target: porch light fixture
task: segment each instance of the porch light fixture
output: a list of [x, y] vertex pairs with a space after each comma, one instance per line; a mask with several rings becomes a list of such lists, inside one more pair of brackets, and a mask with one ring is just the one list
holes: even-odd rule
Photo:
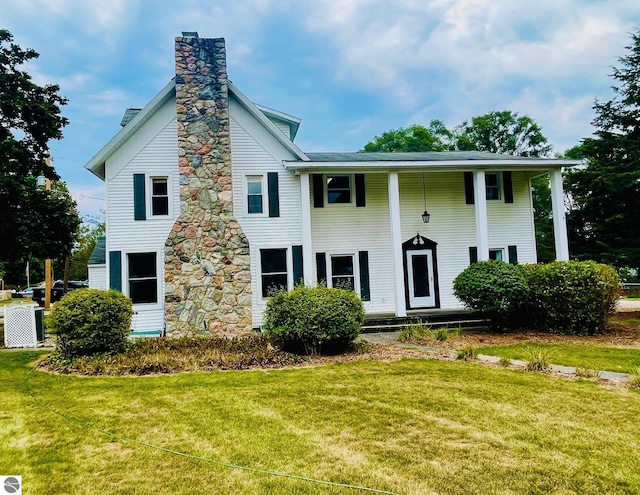
[[424, 211], [422, 215], [421, 216], [424, 224], [425, 223], [429, 223], [431, 214], [430, 216], [426, 208], [426, 195], [425, 178], [424, 173], [423, 171], [422, 178], [423, 191], [424, 207]]

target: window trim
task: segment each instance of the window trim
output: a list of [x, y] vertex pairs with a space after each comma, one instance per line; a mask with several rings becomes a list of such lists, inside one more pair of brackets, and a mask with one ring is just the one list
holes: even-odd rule
[[[148, 177], [147, 183], [148, 191], [147, 197], [148, 219], [155, 218], [166, 218], [171, 217], [172, 213], [171, 188], [171, 183], [170, 176], [153, 175]], [[154, 196], [153, 191], [153, 181], [157, 179], [162, 179], [166, 180], [167, 188], [167, 214], [154, 214], [153, 209], [153, 198]], [[159, 197], [164, 197], [162, 196], [156, 196]]]
[[[243, 182], [243, 193], [242, 197], [243, 205], [243, 214], [249, 217], [259, 217], [268, 216], [268, 188], [266, 174], [245, 174]], [[259, 213], [249, 213], [249, 179], [260, 179], [261, 185], [262, 207], [262, 211]]]
[[326, 267], [327, 287], [333, 288], [332, 258], [335, 257], [351, 257], [353, 268], [353, 277], [354, 281], [353, 290], [360, 298], [361, 291], [360, 282], [360, 274], [359, 265], [357, 257], [357, 252], [326, 252]]
[[[324, 202], [328, 207], [351, 205], [355, 205], [355, 179], [354, 174], [344, 173], [334, 173], [330, 174], [323, 174], [323, 190]], [[349, 187], [350, 201], [343, 203], [329, 202], [329, 187], [328, 180], [333, 177], [348, 177], [349, 181]]]
[[256, 266], [257, 270], [256, 277], [257, 293], [261, 301], [265, 301], [269, 299], [269, 296], [265, 297], [263, 295], [263, 281], [262, 258], [261, 254], [262, 250], [285, 250], [286, 256], [287, 291], [291, 290], [293, 286], [293, 263], [291, 246], [283, 246], [280, 244], [276, 245], [263, 245], [257, 248], [257, 259]]
[[156, 302], [142, 303], [132, 303], [136, 308], [153, 309], [159, 309], [163, 307], [164, 293], [164, 284], [162, 283], [164, 279], [163, 264], [163, 253], [158, 251], [143, 251], [137, 250], [135, 251], [123, 251], [123, 261], [122, 265], [123, 278], [123, 282], [122, 286], [123, 292], [127, 297], [131, 298], [130, 289], [129, 264], [129, 255], [134, 254], [155, 254], [156, 260], [156, 294], [157, 298]]

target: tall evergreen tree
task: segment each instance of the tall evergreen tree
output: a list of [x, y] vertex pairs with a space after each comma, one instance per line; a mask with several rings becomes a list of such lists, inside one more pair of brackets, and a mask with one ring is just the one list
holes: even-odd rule
[[614, 68], [611, 76], [614, 80], [614, 97], [605, 103], [595, 102], [596, 117], [592, 123], [595, 128], [594, 137], [584, 139], [579, 149], [587, 163], [586, 167], [569, 172], [567, 179], [572, 206], [569, 216], [571, 250], [575, 257], [608, 263], [620, 268], [625, 266], [640, 270], [640, 30], [632, 34], [632, 44], [626, 48], [628, 53], [619, 59], [620, 68]]

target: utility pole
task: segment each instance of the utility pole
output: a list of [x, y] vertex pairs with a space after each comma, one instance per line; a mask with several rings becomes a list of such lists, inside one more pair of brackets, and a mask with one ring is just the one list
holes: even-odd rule
[[[44, 309], [47, 310], [50, 308], [51, 302], [52, 278], [52, 260], [49, 258], [45, 260], [45, 302]], [[45, 191], [51, 191], [51, 182], [49, 178], [45, 178]], [[50, 167], [51, 165], [51, 156], [47, 151], [47, 155], [45, 161], [46, 165]]]

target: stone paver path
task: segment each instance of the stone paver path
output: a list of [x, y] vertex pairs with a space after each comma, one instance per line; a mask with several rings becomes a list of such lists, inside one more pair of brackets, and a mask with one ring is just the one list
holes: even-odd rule
[[[369, 342], [383, 344], [390, 344], [405, 348], [416, 349], [431, 355], [447, 355], [453, 358], [457, 357], [456, 351], [450, 350], [442, 350], [432, 347], [413, 344], [403, 343], [398, 340], [400, 332], [381, 332], [379, 333], [373, 333], [361, 334], [362, 339]], [[608, 371], [596, 371], [598, 378], [623, 383], [631, 381], [632, 376], [628, 374]], [[577, 375], [575, 367], [559, 365], [550, 365], [551, 371], [571, 375]], [[500, 361], [500, 357], [478, 354], [476, 357], [477, 360], [495, 364]], [[511, 365], [524, 368], [528, 364], [524, 361], [511, 359]]]

